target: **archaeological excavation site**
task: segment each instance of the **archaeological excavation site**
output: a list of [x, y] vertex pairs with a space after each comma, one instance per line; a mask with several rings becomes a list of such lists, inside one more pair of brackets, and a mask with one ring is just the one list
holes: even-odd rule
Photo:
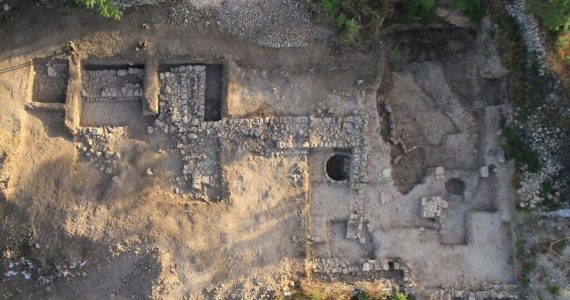
[[471, 299], [570, 299], [570, 181], [570, 108], [566, 90], [570, 65], [556, 65], [547, 27], [521, 0], [464, 1], [377, 0], [194, 0], [40, 1], [0, 0], [0, 281], [0, 299]]

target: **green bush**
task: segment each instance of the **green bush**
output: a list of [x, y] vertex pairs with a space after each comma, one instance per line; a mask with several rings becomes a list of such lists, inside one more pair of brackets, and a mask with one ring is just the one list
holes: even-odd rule
[[550, 285], [548, 289], [551, 294], [555, 296], [560, 296], [562, 293], [562, 287], [558, 285], [552, 285], [551, 287]]
[[549, 30], [556, 31], [565, 31], [570, 30], [570, 0], [528, 0], [528, 4], [529, 8], [542, 22]]
[[528, 171], [535, 173], [540, 171], [541, 167], [539, 159], [537, 153], [529, 148], [521, 139], [521, 133], [517, 130], [510, 127], [503, 127], [503, 133], [506, 140], [506, 144], [502, 146], [507, 157], [515, 160], [516, 165], [518, 170], [525, 165], [526, 165]]
[[436, 0], [407, 0], [405, 3], [404, 22], [411, 22], [414, 18], [418, 17], [423, 18], [428, 18], [434, 15]]
[[398, 291], [398, 292], [393, 293], [389, 298], [389, 300], [407, 300], [407, 296], [403, 293]]
[[480, 21], [485, 15], [485, 10], [483, 6], [479, 0], [453, 0], [452, 5], [453, 8], [460, 11], [472, 20], [476, 21]]
[[387, 13], [390, 0], [307, 0], [316, 10], [322, 12], [328, 20], [336, 29], [338, 43], [342, 46], [347, 46], [364, 47], [368, 46], [378, 37], [383, 20]]
[[77, 4], [83, 5], [90, 9], [97, 9], [100, 15], [109, 18], [116, 20], [120, 20], [122, 16], [122, 12], [118, 6], [110, 0], [72, 0]]

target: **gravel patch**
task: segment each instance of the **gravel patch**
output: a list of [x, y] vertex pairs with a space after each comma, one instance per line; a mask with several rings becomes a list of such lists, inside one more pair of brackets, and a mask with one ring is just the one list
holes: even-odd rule
[[174, 24], [192, 24], [204, 19], [205, 25], [214, 24], [222, 30], [240, 39], [248, 41], [264, 47], [276, 48], [297, 47], [307, 46], [313, 36], [313, 29], [308, 8], [301, 0], [229, 0], [222, 3], [218, 1], [212, 1], [207, 4], [202, 0], [184, 0], [170, 8], [170, 18]]

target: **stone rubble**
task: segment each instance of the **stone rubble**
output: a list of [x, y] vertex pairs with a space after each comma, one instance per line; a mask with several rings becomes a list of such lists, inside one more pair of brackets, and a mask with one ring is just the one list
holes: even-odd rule
[[445, 179], [445, 172], [444, 167], [440, 166], [437, 166], [435, 170], [435, 175], [436, 180], [441, 180]]
[[221, 186], [221, 168], [219, 162], [219, 155], [220, 147], [219, 138], [220, 122], [204, 122], [205, 80], [206, 82], [205, 65], [183, 65], [170, 68], [168, 71], [159, 73], [160, 85], [159, 101], [160, 113], [154, 124], [154, 128], [148, 128], [147, 132], [161, 132], [174, 138], [170, 146], [171, 151], [182, 155], [184, 164], [181, 176], [175, 178], [173, 183], [178, 187], [176, 191], [181, 194], [190, 194], [194, 197], [209, 200], [221, 200], [219, 194], [212, 199], [208, 195], [207, 190], [218, 191]]
[[402, 271], [402, 280], [401, 284], [406, 288], [412, 288], [414, 285], [413, 276], [411, 270], [406, 262], [400, 258], [380, 259], [360, 259], [352, 263], [336, 258], [331, 258], [318, 257], [311, 260], [310, 267], [312, 272], [324, 278], [329, 278], [341, 276], [351, 276], [363, 280], [372, 276], [377, 275], [380, 277], [386, 272], [391, 271]]
[[88, 160], [92, 163], [94, 167], [107, 174], [114, 174], [118, 165], [118, 160], [120, 157], [120, 153], [112, 151], [108, 145], [110, 136], [116, 134], [124, 134], [126, 128], [122, 127], [85, 127], [78, 130], [75, 136], [77, 150]]
[[425, 196], [420, 199], [420, 214], [421, 218], [434, 219], [439, 223], [439, 229], [441, 234], [446, 234], [446, 226], [447, 214], [448, 202], [444, 200], [441, 196]]
[[261, 1], [234, 0], [213, 2], [199, 7], [195, 5], [195, 1], [189, 0], [184, 0], [169, 8], [169, 15], [173, 23], [193, 25], [198, 22], [202, 22], [208, 28], [210, 24], [236, 37], [261, 46], [271, 48], [304, 47], [313, 39], [313, 30], [308, 7], [302, 0]]
[[506, 7], [510, 15], [514, 18], [518, 25], [522, 27], [522, 35], [527, 51], [536, 55], [539, 63], [539, 71], [541, 76], [544, 76], [549, 70], [547, 62], [548, 61], [543, 34], [533, 16], [527, 13], [526, 0], [515, 0]]
[[143, 86], [144, 80], [144, 68], [139, 68], [130, 67], [123, 69], [83, 70], [81, 97], [83, 101], [92, 102], [105, 102], [126, 101], [141, 100], [144, 94]]
[[[519, 176], [521, 181], [520, 187], [517, 191], [520, 197], [519, 207], [533, 209], [540, 207], [547, 197], [550, 202], [555, 203], [561, 203], [568, 202], [568, 198], [561, 192], [568, 189], [568, 182], [559, 178], [564, 166], [560, 161], [557, 155], [569, 146], [569, 137], [565, 132], [556, 126], [544, 124], [544, 120], [549, 113], [546, 104], [528, 112], [524, 121], [519, 121], [517, 117], [521, 113], [520, 109], [515, 112], [515, 117], [512, 121], [512, 126], [520, 130], [522, 134], [522, 138], [527, 142], [530, 148], [537, 153], [541, 166], [540, 171], [535, 173], [530, 172], [526, 166], [522, 166], [519, 171]], [[545, 182], [550, 182], [555, 191], [543, 196], [542, 189]], [[566, 110], [566, 114], [570, 115], [570, 110]]]
[[[33, 259], [22, 256], [23, 257], [8, 257], [7, 271], [3, 273], [5, 280], [14, 277], [22, 276], [21, 278], [28, 280], [33, 280], [37, 282], [41, 285], [47, 285], [53, 282], [57, 277], [84, 277], [88, 275], [84, 270], [84, 266], [86, 265], [87, 261], [79, 261], [66, 264], [59, 264], [46, 267], [41, 265], [41, 263], [37, 263], [38, 259]], [[51, 269], [55, 267], [55, 272]]]
[[306, 177], [306, 173], [307, 171], [301, 165], [297, 163], [291, 169], [288, 176], [290, 180], [291, 185], [294, 187], [301, 187]]
[[463, 299], [467, 300], [500, 299], [519, 299], [517, 285], [507, 284], [499, 282], [484, 282], [480, 290], [467, 290], [451, 288], [441, 288], [431, 294], [429, 299]]

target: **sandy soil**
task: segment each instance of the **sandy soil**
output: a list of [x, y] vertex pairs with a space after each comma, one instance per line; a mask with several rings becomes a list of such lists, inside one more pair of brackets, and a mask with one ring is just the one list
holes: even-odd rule
[[[204, 299], [270, 299], [296, 291], [300, 282], [311, 278], [311, 259], [340, 259], [359, 268], [347, 282], [367, 281], [401, 287], [428, 299], [433, 291], [443, 288], [480, 289], [484, 282], [516, 283], [516, 265], [514, 257], [512, 163], [500, 164], [495, 156], [501, 142], [499, 122], [506, 110], [506, 73], [488, 31], [459, 28], [412, 30], [384, 35], [384, 45], [367, 53], [353, 52], [337, 53], [318, 35], [306, 47], [275, 49], [260, 47], [200, 21], [183, 26], [174, 24], [166, 6], [151, 6], [128, 10], [122, 22], [110, 22], [87, 12], [58, 8], [48, 10], [31, 4], [14, 11], [13, 21], [4, 24], [0, 49], [0, 263], [0, 297], [8, 298], [100, 299], [105, 298]], [[63, 48], [72, 39], [77, 46], [76, 57], [83, 62], [105, 61], [111, 64], [142, 64], [151, 60], [167, 63], [222, 64], [224, 89], [223, 119], [277, 116], [308, 116], [334, 120], [359, 114], [365, 121], [361, 132], [365, 158], [363, 182], [334, 182], [325, 172], [324, 163], [334, 153], [356, 154], [349, 148], [322, 147], [299, 151], [268, 151], [237, 146], [219, 152], [214, 138], [204, 161], [219, 159], [222, 187], [214, 191], [220, 202], [194, 198], [180, 191], [175, 181], [182, 175], [184, 162], [171, 136], [155, 129], [155, 117], [141, 117], [140, 101], [83, 103], [79, 127], [105, 125], [108, 146], [115, 160], [112, 171], [94, 163], [81, 151], [78, 138], [64, 124], [65, 113], [57, 106], [34, 107], [30, 66], [34, 58], [66, 57]], [[398, 258], [413, 275], [413, 283], [403, 281], [404, 273], [389, 276], [388, 283], [363, 273], [363, 259], [387, 260]], [[447, 230], [433, 220], [420, 217], [420, 197], [438, 195], [449, 201]], [[361, 199], [361, 239], [347, 239], [348, 225], [355, 213], [353, 199]], [[389, 116], [383, 109], [390, 107], [395, 142], [387, 138]], [[61, 91], [56, 81], [47, 90], [55, 100]], [[452, 178], [466, 185], [459, 193], [449, 186]], [[268, 41], [257, 28], [253, 40]], [[192, 1], [193, 6], [209, 7], [205, 1]], [[480, 167], [489, 167], [490, 175], [482, 177]], [[149, 45], [144, 50], [135, 49], [142, 40]], [[445, 167], [445, 173], [435, 176], [436, 167]], [[304, 23], [317, 33], [323, 28]]]

